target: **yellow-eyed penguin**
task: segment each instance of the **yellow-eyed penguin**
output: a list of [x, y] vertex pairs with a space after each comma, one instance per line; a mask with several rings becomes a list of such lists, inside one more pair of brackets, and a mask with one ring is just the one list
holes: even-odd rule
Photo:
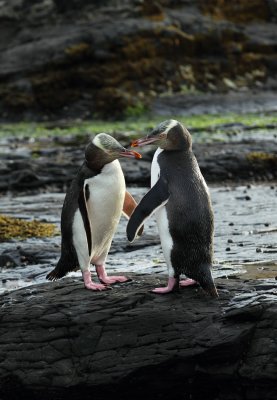
[[[142, 199], [131, 216], [127, 226], [127, 236], [130, 243], [134, 240], [145, 219], [155, 212], [163, 252], [168, 268], [168, 286], [154, 289], [153, 293], [168, 293], [181, 286], [188, 286], [198, 282], [205, 291], [214, 297], [218, 296], [211, 272], [211, 268], [213, 256], [213, 234], [214, 228], [212, 207], [207, 186], [201, 173], [196, 159], [192, 151], [192, 142], [190, 133], [182, 124], [175, 120], [167, 120], [158, 125], [149, 135], [144, 138], [133, 141], [133, 147], [154, 143], [159, 146], [154, 155], [151, 168], [151, 189]], [[188, 279], [180, 281], [180, 274], [185, 274]]]
[[[61, 232], [62, 236], [61, 251], [61, 256], [54, 270], [47, 275], [47, 279], [56, 280], [75, 270], [79, 267], [82, 272], [85, 288], [93, 290], [107, 290], [107, 285], [117, 282], [124, 282], [129, 279], [124, 276], [107, 276], [105, 269], [105, 261], [122, 212], [129, 218], [135, 207], [136, 203], [132, 196], [126, 191], [125, 180], [118, 158], [122, 157], [135, 158], [142, 158], [139, 153], [124, 148], [121, 144], [108, 134], [100, 133], [87, 145], [85, 152], [85, 160], [71, 184], [66, 194], [61, 215]], [[97, 275], [101, 283], [91, 281], [90, 263], [95, 265]]]

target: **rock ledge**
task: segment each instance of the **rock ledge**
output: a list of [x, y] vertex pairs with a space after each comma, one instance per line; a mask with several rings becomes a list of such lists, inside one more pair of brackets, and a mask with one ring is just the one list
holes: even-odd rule
[[148, 291], [159, 283], [160, 277], [132, 275], [133, 281], [124, 285], [115, 285], [111, 291], [95, 293], [84, 290], [81, 281], [68, 277], [56, 283], [45, 283], [5, 294], [0, 297], [0, 395], [1, 399], [40, 399], [104, 399], [117, 395], [124, 399], [152, 398], [193, 399], [264, 399], [275, 399], [277, 395], [276, 379], [277, 373], [277, 321], [276, 280], [258, 281], [216, 280], [220, 296], [219, 300], [210, 299], [198, 288], [183, 289], [179, 292], [165, 296], [157, 296]]

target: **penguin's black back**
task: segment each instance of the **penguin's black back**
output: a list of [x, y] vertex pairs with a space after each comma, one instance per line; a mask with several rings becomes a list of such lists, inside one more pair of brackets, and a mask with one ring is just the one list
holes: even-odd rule
[[191, 150], [185, 151], [164, 151], [160, 153], [157, 160], [160, 167], [160, 173], [167, 179], [170, 196], [166, 206], [167, 215], [169, 223], [169, 231], [172, 237], [173, 243], [173, 248], [171, 254], [172, 265], [177, 275], [184, 273], [192, 279], [198, 280], [198, 272], [197, 267], [204, 264], [207, 265], [212, 265], [213, 249], [213, 232], [214, 228], [213, 219], [213, 213], [209, 194], [204, 179], [201, 174], [197, 161]]
[[[84, 195], [84, 181], [97, 175], [101, 171], [95, 171], [88, 168], [85, 161], [72, 181], [70, 186], [67, 191], [62, 208], [61, 219], [61, 233], [62, 237], [61, 248], [61, 256], [54, 270], [47, 275], [47, 279], [51, 280], [55, 280], [60, 278], [67, 274], [68, 272], [73, 271], [79, 268], [79, 264], [77, 254], [73, 242], [73, 233], [72, 229], [74, 217], [77, 210], [80, 209], [86, 231], [88, 238], [88, 246], [90, 245], [89, 240], [90, 230], [86, 206], [86, 199]], [[89, 196], [89, 193], [85, 193], [86, 196]]]

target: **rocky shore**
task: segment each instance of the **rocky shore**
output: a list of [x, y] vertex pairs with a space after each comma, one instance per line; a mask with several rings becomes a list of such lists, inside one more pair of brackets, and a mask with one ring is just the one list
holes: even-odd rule
[[[85, 291], [78, 270], [57, 282], [47, 282], [45, 278], [60, 256], [60, 218], [65, 192], [84, 159], [84, 149], [93, 135], [76, 131], [72, 134], [42, 137], [12, 135], [0, 138], [0, 216], [54, 224], [55, 235], [47, 237], [0, 237], [0, 400], [106, 400], [111, 398], [177, 400], [276, 400], [277, 396], [277, 282], [276, 212], [277, 178], [277, 123], [262, 126], [257, 121], [253, 126], [236, 123], [192, 129], [193, 150], [210, 189], [215, 218], [215, 256], [213, 274], [220, 299], [210, 299], [197, 285], [165, 296], [154, 295], [150, 289], [165, 282], [167, 270], [154, 217], [146, 222], [143, 236], [131, 245], [126, 238], [126, 220], [121, 219], [111, 247], [107, 262], [108, 273], [129, 275], [132, 280], [104, 292]], [[156, 0], [109, 0], [89, 2], [85, 0], [5, 0], [0, 2], [0, 122], [43, 121], [49, 128], [86, 120], [132, 118], [147, 114], [164, 116], [255, 112], [276, 113], [277, 67], [277, 8], [274, 0], [209, 0]], [[120, 160], [128, 189], [138, 202], [150, 186], [150, 169], [154, 147], [141, 148], [142, 160]], [[127, 148], [135, 132], [116, 132], [112, 134]], [[5, 229], [4, 220], [0, 219], [0, 234]]]
[[[166, 296], [159, 296], [149, 293], [149, 289], [165, 280], [166, 269], [154, 218], [148, 221], [142, 238], [131, 245], [126, 240], [126, 221], [121, 220], [110, 251], [107, 266], [108, 272], [128, 274], [133, 279], [129, 284], [117, 285], [107, 292], [95, 293], [84, 290], [78, 271], [56, 283], [45, 282], [45, 276], [55, 265], [60, 254], [60, 214], [65, 191], [82, 161], [90, 135], [40, 138], [17, 137], [1, 139], [0, 184], [0, 214], [29, 220], [36, 219], [57, 225], [57, 233], [54, 237], [3, 240], [0, 245], [0, 400], [40, 399], [71, 400], [96, 398], [100, 400], [114, 397], [129, 398], [190, 399], [227, 400], [276, 400], [277, 345], [275, 328], [277, 259], [276, 238], [277, 227], [276, 212], [276, 126], [248, 127], [235, 124], [219, 128], [224, 132], [214, 140], [214, 129], [208, 130], [206, 140], [200, 137], [201, 130], [192, 130], [194, 152], [210, 188], [215, 215], [215, 266], [213, 273], [220, 295], [219, 300], [212, 300], [196, 287]], [[143, 160], [122, 162], [128, 188], [138, 202], [148, 189], [150, 181], [150, 166], [154, 148], [142, 150]], [[127, 147], [130, 142], [129, 134], [114, 134]]]

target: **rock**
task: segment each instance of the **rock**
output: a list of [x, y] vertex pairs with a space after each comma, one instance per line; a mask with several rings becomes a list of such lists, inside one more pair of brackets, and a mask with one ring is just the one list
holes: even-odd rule
[[151, 110], [154, 114], [163, 115], [180, 115], [184, 116], [211, 113], [211, 114], [232, 113], [245, 113], [260, 112], [263, 110], [272, 111], [272, 112], [277, 110], [276, 99], [276, 92], [274, 91], [261, 92], [249, 91], [243, 92], [231, 92], [226, 94], [218, 93], [202, 93], [197, 95], [181, 94], [175, 94], [174, 96], [166, 97], [159, 97], [154, 100], [151, 106]]
[[271, 280], [261, 283], [254, 281], [243, 282], [218, 280], [219, 300], [208, 298], [200, 288], [188, 288], [166, 296], [157, 296], [147, 291], [160, 283], [160, 278], [132, 275], [133, 281], [127, 284], [114, 286], [113, 290], [105, 292], [92, 292], [84, 289], [81, 280], [66, 278], [56, 283], [47, 283], [8, 293], [0, 296], [0, 395], [2, 400], [27, 398], [34, 399], [90, 399], [92, 394], [94, 398], [105, 399], [113, 397], [140, 399], [154, 397], [161, 399], [202, 398], [224, 400], [232, 393], [232, 400], [253, 399], [274, 400], [277, 394], [276, 380], [277, 368], [277, 334], [275, 321], [277, 317], [276, 280]]
[[[92, 5], [89, 1], [37, 0], [22, 1], [14, 0], [0, 2], [0, 116], [1, 120], [38, 120], [64, 118], [90, 118], [95, 114], [111, 118], [130, 115], [149, 107], [158, 99], [165, 101], [164, 94], [172, 93], [174, 97], [183, 90], [223, 92], [250, 88], [256, 90], [276, 88], [276, 24], [272, 23], [276, 17], [276, 8], [270, 0], [257, 0], [249, 6], [249, 1], [242, 0], [237, 4], [213, 0], [212, 2], [187, 0], [182, 2], [158, 0], [150, 4], [146, 1], [129, 0], [119, 1], [115, 0], [95, 1]], [[243, 107], [247, 107], [248, 97]]]
[[16, 258], [15, 260], [14, 254], [8, 254], [5, 252], [3, 252], [0, 256], [0, 268], [9, 268], [9, 267], [13, 268], [16, 266], [20, 265], [19, 261]]

